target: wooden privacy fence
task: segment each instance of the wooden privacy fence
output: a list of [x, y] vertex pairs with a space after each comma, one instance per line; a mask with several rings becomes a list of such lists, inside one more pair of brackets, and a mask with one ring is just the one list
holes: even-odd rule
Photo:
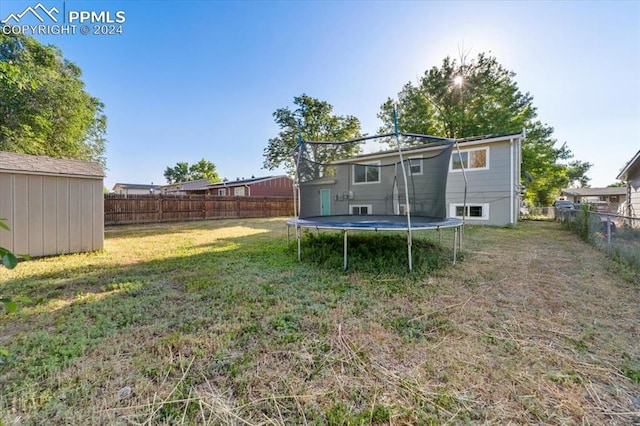
[[293, 199], [288, 197], [230, 197], [207, 195], [135, 195], [105, 194], [104, 203], [104, 225], [147, 223], [156, 222], [202, 220], [209, 219], [269, 217], [288, 216], [293, 215]]

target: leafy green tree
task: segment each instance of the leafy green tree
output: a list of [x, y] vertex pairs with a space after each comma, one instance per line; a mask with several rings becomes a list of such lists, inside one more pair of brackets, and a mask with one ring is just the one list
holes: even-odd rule
[[[278, 136], [269, 140], [268, 145], [264, 150], [264, 168], [272, 170], [282, 165], [291, 174], [295, 169], [294, 152], [300, 136], [304, 141], [343, 141], [357, 138], [361, 136], [359, 120], [353, 116], [340, 116], [332, 114], [333, 106], [324, 101], [303, 94], [294, 98], [294, 104], [298, 107], [293, 111], [288, 107], [277, 109], [273, 114], [276, 123], [280, 129]], [[355, 144], [332, 146], [309, 145], [306, 155], [310, 160], [319, 163], [327, 163], [336, 159], [345, 158], [359, 152], [359, 147]], [[318, 177], [315, 170], [314, 174]]]
[[[592, 164], [575, 161], [565, 164], [573, 156], [565, 143], [557, 148], [557, 141], [553, 137], [553, 128], [540, 122], [530, 94], [521, 92], [515, 80], [515, 73], [506, 69], [493, 57], [480, 53], [474, 60], [468, 61], [463, 57], [460, 63], [449, 57], [445, 58], [440, 68], [434, 67], [427, 71], [416, 84], [407, 83], [398, 94], [398, 124], [401, 131], [427, 134], [452, 138], [461, 138], [483, 135], [500, 135], [520, 132], [524, 127], [527, 131], [527, 137], [523, 144], [523, 172], [528, 172], [535, 181], [528, 185], [525, 197], [532, 204], [548, 204], [559, 190], [572, 182], [588, 182], [587, 172]], [[383, 123], [381, 133], [393, 130], [393, 100], [389, 98], [382, 106], [378, 115]]]
[[567, 174], [569, 178], [571, 185], [576, 184], [583, 188], [590, 187], [589, 182], [591, 178], [587, 176], [587, 173], [593, 164], [576, 160], [568, 162], [567, 169]]
[[179, 162], [173, 167], [167, 167], [164, 173], [164, 176], [169, 184], [173, 183], [184, 182], [202, 179], [208, 179], [213, 183], [220, 181], [215, 164], [206, 160], [204, 158], [189, 167], [188, 162]]
[[206, 160], [204, 158], [199, 161], [191, 166], [190, 169], [192, 180], [203, 179], [208, 179], [214, 182], [219, 182], [220, 179], [217, 173], [215, 164]]
[[0, 150], [29, 154], [97, 161], [104, 165], [107, 121], [103, 112], [104, 106], [99, 100], [86, 92], [81, 77], [82, 73], [78, 66], [64, 58], [60, 50], [53, 46], [44, 46], [29, 36], [0, 34]]
[[607, 185], [607, 187], [626, 187], [626, 186], [625, 182], [620, 181], [618, 182], [617, 182]]
[[[8, 269], [12, 269], [16, 267], [18, 263], [18, 257], [13, 253], [9, 250], [3, 247], [0, 247], [0, 264]], [[7, 312], [13, 312], [17, 310], [17, 305], [15, 301], [8, 298], [0, 297], [0, 302], [4, 307]], [[0, 219], [0, 228], [7, 230], [9, 230], [9, 228], [4, 221]], [[0, 347], [0, 357], [4, 356], [8, 356], [8, 351]], [[26, 297], [22, 297], [17, 300], [20, 301], [27, 302], [30, 300]], [[23, 257], [28, 258], [28, 256], [20, 256]]]
[[186, 162], [179, 162], [173, 167], [167, 167], [164, 173], [165, 178], [169, 184], [173, 183], [189, 181], [189, 164]]

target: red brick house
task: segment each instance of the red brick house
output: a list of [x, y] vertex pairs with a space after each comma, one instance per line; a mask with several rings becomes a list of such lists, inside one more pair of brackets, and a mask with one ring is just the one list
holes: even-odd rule
[[225, 181], [208, 185], [205, 190], [206, 194], [221, 196], [236, 196], [259, 197], [293, 197], [293, 179], [285, 175], [274, 176], [243, 179], [232, 181]]

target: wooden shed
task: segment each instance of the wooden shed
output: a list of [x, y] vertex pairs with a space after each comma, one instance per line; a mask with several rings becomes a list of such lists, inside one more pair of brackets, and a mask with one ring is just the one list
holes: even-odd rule
[[104, 238], [104, 207], [103, 184], [104, 173], [99, 163], [29, 155], [6, 152], [0, 152], [0, 217], [11, 230], [0, 229], [0, 246], [8, 249], [17, 254], [27, 254], [32, 257], [93, 251], [102, 249]]

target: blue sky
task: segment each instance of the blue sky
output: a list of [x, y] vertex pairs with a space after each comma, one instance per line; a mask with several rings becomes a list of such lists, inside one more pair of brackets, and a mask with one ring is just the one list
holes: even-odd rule
[[[640, 2], [462, 1], [268, 1], [246, 2], [190, 1], [43, 1], [42, 5], [67, 11], [125, 11], [123, 34], [108, 35], [76, 34], [35, 36], [41, 42], [58, 46], [67, 58], [81, 67], [87, 91], [104, 102], [109, 120], [105, 187], [112, 188], [115, 183], [164, 183], [163, 170], [181, 161], [192, 163], [204, 158], [216, 164], [219, 175], [230, 179], [281, 173], [262, 169], [264, 147], [279, 132], [271, 114], [280, 107], [293, 107], [293, 98], [304, 93], [333, 104], [335, 113], [359, 117], [363, 132], [375, 134], [380, 124], [376, 114], [387, 97], [395, 97], [405, 83], [414, 82], [429, 68], [440, 65], [447, 54], [456, 58], [462, 49], [474, 57], [481, 52], [490, 52], [505, 67], [515, 73], [520, 90], [532, 93], [541, 120], [555, 128], [555, 137], [568, 145], [578, 160], [592, 162], [591, 186], [605, 186], [614, 182], [618, 172], [640, 147]], [[0, 0], [0, 19], [34, 5], [39, 1]]]

